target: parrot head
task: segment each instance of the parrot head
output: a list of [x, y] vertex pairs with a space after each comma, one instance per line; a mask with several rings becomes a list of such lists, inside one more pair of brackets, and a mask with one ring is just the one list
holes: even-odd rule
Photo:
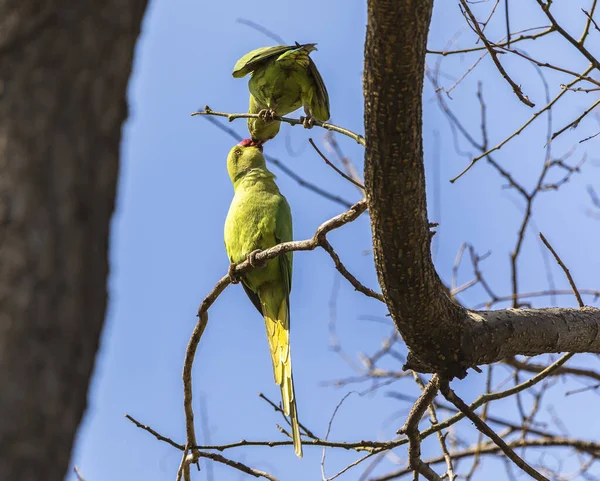
[[232, 148], [228, 154], [227, 163], [227, 167], [230, 178], [233, 184], [251, 170], [257, 168], [265, 167], [265, 160], [262, 153], [262, 143], [251, 139], [245, 139]]

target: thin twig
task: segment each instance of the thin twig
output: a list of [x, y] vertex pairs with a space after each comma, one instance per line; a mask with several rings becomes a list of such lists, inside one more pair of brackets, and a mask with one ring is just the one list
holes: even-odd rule
[[324, 137], [324, 141], [325, 145], [330, 147], [335, 152], [343, 166], [347, 175], [354, 179], [358, 183], [362, 184], [360, 177], [356, 168], [354, 164], [343, 152], [333, 132], [327, 132]]
[[[500, 42], [494, 44], [498, 47], [507, 46], [526, 40], [534, 40], [554, 32], [554, 28], [551, 26], [541, 26], [539, 27], [534, 27], [523, 30], [519, 32], [515, 32], [511, 35], [515, 35], [519, 33], [524, 33], [529, 31], [545, 29], [543, 31], [535, 34], [525, 35], [521, 35], [511, 40], [510, 45], [507, 39], [504, 43]], [[451, 50], [427, 50], [427, 54], [445, 56], [477, 52], [479, 52], [488, 49], [485, 46], [481, 47], [472, 47], [463, 49]]]
[[483, 42], [489, 53], [494, 63], [502, 76], [509, 84], [520, 101], [526, 105], [533, 108], [535, 105], [522, 91], [520, 86], [516, 84], [506, 72], [497, 57], [498, 54], [481, 29], [477, 20], [467, 4], [466, 0], [459, 0], [465, 12], [471, 20], [471, 25], [476, 33]]
[[160, 434], [150, 427], [150, 426], [142, 424], [130, 415], [126, 413], [125, 418], [132, 422], [135, 426], [148, 432], [154, 436], [157, 440], [165, 442], [178, 449], [184, 452], [185, 448], [183, 445], [177, 443], [170, 438], [164, 436]]
[[235, 22], [240, 23], [250, 27], [270, 38], [276, 42], [281, 45], [285, 45], [286, 43], [284, 39], [280, 36], [269, 29], [257, 23], [247, 19], [241, 18], [237, 18]]
[[551, 140], [553, 140], [560, 135], [570, 128], [576, 128], [583, 118], [586, 116], [600, 104], [600, 99], [595, 102], [588, 108], [579, 116], [574, 120], [566, 125], [556, 132], [552, 133]]
[[328, 165], [340, 175], [345, 179], [364, 191], [364, 186], [347, 175], [339, 169], [330, 161], [327, 158], [318, 148], [315, 144], [312, 138], [309, 138], [309, 142], [319, 155], [326, 163]]
[[[284, 418], [288, 421], [282, 408], [275, 403], [262, 393], [258, 392], [258, 396], [266, 402], [278, 412], [281, 413]], [[305, 434], [309, 437], [313, 439], [318, 439], [318, 437], [314, 435], [312, 431], [302, 424], [303, 423], [298, 422], [299, 426]]]
[[[489, 301], [479, 303], [473, 307], [474, 310], [478, 310], [482, 308], [489, 308], [498, 303], [530, 298], [566, 295], [572, 295], [573, 291], [569, 289], [552, 289], [548, 290], [533, 292], [519, 293], [516, 295], [513, 294], [505, 296], [499, 296]], [[579, 294], [593, 296], [594, 300], [600, 298], [600, 290], [586, 289], [581, 289]]]
[[[514, 138], [519, 135], [535, 120], [543, 113], [550, 109], [571, 87], [582, 80], [581, 78], [575, 78], [568, 84], [548, 103], [538, 111], [533, 114], [532, 117], [523, 124], [516, 130], [496, 145], [488, 149], [479, 155], [472, 158], [468, 166], [456, 176], [450, 180], [451, 184], [455, 182], [470, 170], [477, 162], [491, 153], [500, 149], [507, 143]], [[589, 65], [580, 76], [585, 77], [594, 69], [594, 65]]]
[[[580, 441], [562, 437], [550, 437], [552, 438], [518, 440], [507, 443], [510, 448], [515, 449], [523, 447], [571, 447], [583, 453], [594, 453], [593, 455], [600, 456], [600, 444], [586, 441]], [[404, 468], [376, 477], [372, 478], [368, 481], [389, 481], [409, 474], [412, 470]], [[455, 461], [473, 456], [477, 450], [477, 446], [471, 446], [466, 449], [458, 451], [452, 451], [450, 454]], [[480, 448], [480, 454], [485, 455], [497, 454], [502, 451], [498, 446], [492, 443], [488, 443]], [[444, 456], [439, 456], [423, 461], [429, 464], [436, 464], [445, 462]]]
[[236, 469], [242, 472], [258, 478], [262, 477], [271, 481], [279, 481], [274, 476], [264, 471], [259, 470], [250, 467], [240, 462], [229, 459], [217, 453], [213, 453], [199, 452], [199, 456], [227, 465]]
[[[366, 145], [364, 136], [355, 133], [349, 130], [339, 126], [325, 122], [323, 122], [313, 119], [311, 125], [320, 127], [330, 131], [336, 132], [351, 138], [363, 146]], [[192, 116], [201, 115], [210, 115], [223, 117], [227, 118], [229, 122], [243, 118], [260, 118], [258, 114], [240, 113], [229, 113], [213, 111], [210, 107], [205, 106], [204, 111], [198, 111], [191, 114]], [[303, 121], [299, 119], [279, 116], [275, 116], [274, 120], [285, 122], [293, 126], [298, 125], [303, 125]]]
[[600, 63], [596, 57], [590, 52], [587, 49], [583, 44], [583, 42], [579, 42], [566, 31], [556, 20], [550, 10], [552, 0], [548, 0], [545, 4], [542, 0], [536, 0], [541, 9], [545, 14], [552, 26], [561, 36], [575, 47], [590, 63], [593, 67], [600, 70]]
[[[600, 372], [589, 369], [563, 366], [553, 372], [553, 376], [562, 376], [567, 375], [592, 379], [600, 382]], [[516, 358], [504, 359], [503, 363], [521, 371], [533, 373], [538, 373], [542, 371], [547, 367], [546, 365], [521, 361]]]
[[78, 481], [85, 481], [85, 479], [77, 466], [75, 465], [73, 468], [73, 470], [76, 476]]
[[361, 284], [344, 266], [339, 257], [327, 239], [320, 240], [321, 247], [328, 253], [334, 262], [336, 268], [352, 285], [355, 289], [369, 297], [373, 298], [385, 303], [383, 295]]
[[563, 270], [570, 284], [578, 303], [579, 307], [585, 307], [584, 303], [573, 279], [568, 268], [565, 265], [561, 259], [542, 233], [538, 233], [542, 241], [554, 256], [557, 262]]
[[[328, 440], [333, 422], [338, 411], [347, 398], [352, 394], [359, 394], [355, 391], [351, 391], [344, 395], [341, 399], [336, 406], [330, 418], [325, 436], [325, 440]], [[331, 481], [335, 478], [327, 478], [325, 471], [326, 449], [325, 445], [322, 450], [321, 465], [321, 469], [322, 481]]]
[[490, 438], [502, 451], [507, 457], [521, 469], [535, 479], [539, 481], [549, 481], [546, 477], [534, 469], [520, 457], [516, 454], [514, 450], [483, 421], [479, 418], [461, 398], [456, 395], [449, 385], [448, 379], [440, 379], [440, 390], [444, 397], [453, 404], [470, 420], [475, 424], [476, 428]]

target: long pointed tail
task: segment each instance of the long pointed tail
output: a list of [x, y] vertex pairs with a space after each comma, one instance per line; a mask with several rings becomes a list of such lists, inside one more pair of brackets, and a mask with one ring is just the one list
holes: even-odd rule
[[275, 380], [276, 384], [280, 386], [281, 390], [283, 408], [284, 414], [290, 417], [292, 428], [292, 434], [295, 452], [298, 457], [302, 457], [302, 448], [292, 373], [290, 350], [289, 333], [289, 312], [286, 299], [284, 299], [278, 308], [276, 314], [268, 308], [268, 303], [263, 303], [264, 311], [264, 316], [272, 359]]

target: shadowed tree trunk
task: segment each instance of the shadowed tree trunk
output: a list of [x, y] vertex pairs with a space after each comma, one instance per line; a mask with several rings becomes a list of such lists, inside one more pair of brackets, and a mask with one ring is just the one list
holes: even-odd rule
[[0, 0], [0, 480], [63, 480], [68, 465], [74, 437], [86, 405], [87, 392], [105, 312], [109, 224], [114, 204], [122, 124], [127, 114], [125, 97], [135, 44], [147, 0], [67, 1]]

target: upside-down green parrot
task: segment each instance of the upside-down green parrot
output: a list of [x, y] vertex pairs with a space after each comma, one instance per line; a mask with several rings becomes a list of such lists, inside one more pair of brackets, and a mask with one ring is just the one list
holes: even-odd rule
[[280, 122], [272, 119], [275, 115], [284, 116], [303, 106], [307, 118], [303, 120], [305, 127], [311, 127], [310, 121], [313, 117], [322, 122], [329, 120], [329, 97], [323, 80], [315, 64], [308, 54], [317, 48], [314, 43], [301, 45], [297, 43], [292, 46], [263, 47], [249, 52], [236, 62], [232, 74], [237, 79], [251, 74], [249, 82], [250, 98], [249, 113], [259, 114], [260, 118], [248, 118], [248, 129], [253, 140], [264, 142], [273, 138], [279, 132]]
[[[234, 265], [249, 258], [252, 264], [256, 250], [263, 250], [292, 240], [292, 221], [290, 207], [274, 181], [275, 176], [267, 169], [260, 145], [247, 138], [232, 148], [227, 159], [227, 169], [234, 188], [234, 194], [225, 223], [224, 234], [225, 245], [230, 262], [230, 276], [233, 282], [237, 281], [232, 274]], [[284, 413], [290, 417], [295, 453], [302, 458], [302, 448], [291, 366], [290, 347], [290, 315], [289, 300], [292, 276], [292, 251], [266, 262], [241, 276], [242, 286], [252, 302], [264, 318], [276, 384], [280, 386]]]

